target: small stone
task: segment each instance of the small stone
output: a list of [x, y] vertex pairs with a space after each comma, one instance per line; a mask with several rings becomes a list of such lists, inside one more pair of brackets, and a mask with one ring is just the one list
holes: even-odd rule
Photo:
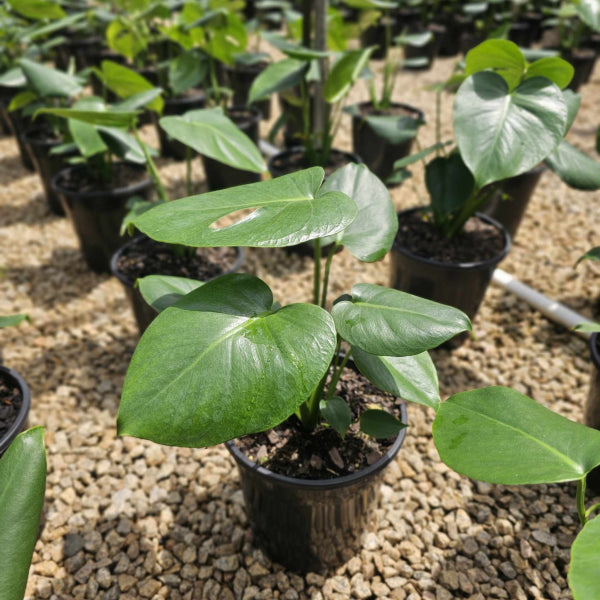
[[83, 584], [87, 582], [93, 571], [93, 562], [88, 562], [82, 567], [81, 567], [74, 576], [74, 579], [79, 583]]
[[474, 538], [468, 536], [463, 542], [463, 552], [468, 556], [473, 556], [479, 549], [478, 545]]
[[35, 571], [39, 574], [46, 577], [54, 577], [58, 570], [57, 564], [52, 561], [43, 561], [35, 565]]
[[120, 574], [118, 577], [118, 581], [119, 589], [123, 592], [127, 592], [135, 586], [137, 582], [137, 578], [127, 574]]
[[96, 576], [96, 580], [102, 588], [107, 589], [111, 586], [112, 582], [112, 578], [110, 573], [107, 568], [102, 568], [97, 571]]
[[50, 579], [42, 577], [37, 580], [35, 588], [36, 596], [43, 599], [48, 599], [52, 594], [52, 587]]
[[232, 572], [237, 570], [239, 566], [239, 563], [237, 555], [226, 556], [220, 557], [214, 561], [214, 567], [219, 570], [225, 572]]
[[154, 579], [147, 579], [139, 585], [138, 591], [140, 595], [145, 598], [152, 598], [158, 592], [161, 587], [161, 583]]
[[537, 541], [544, 544], [551, 546], [556, 546], [557, 542], [556, 537], [546, 530], [533, 530], [532, 537]]
[[338, 592], [341, 594], [350, 595], [351, 591], [350, 583], [346, 577], [340, 576], [333, 576], [330, 580], [333, 590]]
[[364, 579], [361, 573], [357, 573], [352, 579], [351, 586], [353, 596], [361, 600], [365, 600], [372, 596], [372, 591], [368, 583]]
[[64, 543], [63, 550], [64, 556], [68, 558], [73, 556], [83, 549], [84, 544], [84, 540], [82, 536], [77, 534], [67, 534], [64, 539]]
[[508, 562], [502, 562], [499, 568], [503, 575], [508, 579], [515, 579], [517, 575], [516, 571], [512, 563]]
[[456, 590], [459, 588], [459, 584], [458, 573], [452, 570], [445, 570], [441, 572], [441, 582], [443, 585], [451, 590]]
[[380, 547], [379, 539], [375, 533], [370, 532], [365, 535], [363, 547], [367, 550], [373, 551]]

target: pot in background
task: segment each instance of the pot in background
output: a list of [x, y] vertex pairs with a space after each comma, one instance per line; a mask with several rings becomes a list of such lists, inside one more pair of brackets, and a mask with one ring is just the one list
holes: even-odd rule
[[[300, 146], [296, 146], [277, 153], [270, 157], [267, 163], [268, 170], [273, 178], [279, 177], [315, 165], [311, 165], [301, 160], [305, 153], [304, 147]], [[349, 163], [363, 164], [363, 160], [357, 154], [331, 148], [330, 157], [336, 157], [336, 161], [331, 166], [341, 167]], [[290, 162], [294, 167], [289, 167]]]
[[[264, 61], [248, 65], [236, 64], [232, 66], [226, 65], [224, 68], [228, 87], [233, 90], [233, 96], [232, 100], [234, 106], [248, 106], [248, 100], [250, 89], [255, 79], [270, 63]], [[270, 97], [252, 104], [261, 112], [262, 119], [268, 120], [271, 116], [271, 99]]]
[[539, 12], [532, 11], [524, 13], [520, 18], [519, 21], [528, 24], [530, 29], [530, 38], [531, 42], [537, 42], [541, 40], [543, 31], [542, 24], [544, 17], [543, 13]]
[[562, 57], [574, 67], [574, 74], [572, 79], [567, 87], [573, 91], [577, 92], [584, 83], [588, 82], [594, 69], [597, 54], [592, 48], [579, 48], [563, 54]]
[[77, 190], [66, 186], [64, 181], [73, 176], [85, 177], [86, 165], [79, 165], [62, 170], [52, 180], [52, 189], [59, 196], [67, 214], [73, 223], [83, 255], [90, 269], [99, 273], [110, 272], [110, 261], [113, 253], [128, 239], [120, 235], [121, 224], [128, 211], [127, 203], [131, 197], [149, 198], [153, 184], [144, 167], [136, 164], [124, 163], [115, 163], [113, 169], [130, 168], [140, 174], [140, 179], [134, 183], [124, 186], [102, 190]]
[[[592, 333], [589, 342], [589, 346], [592, 363], [592, 368], [588, 396], [584, 411], [584, 424], [595, 429], [600, 429], [600, 346], [599, 348], [600, 336], [598, 333]], [[595, 493], [600, 493], [600, 467], [596, 467], [587, 477], [587, 484]]]
[[523, 21], [518, 21], [511, 24], [508, 35], [508, 39], [518, 45], [519, 47], [526, 48], [530, 47], [533, 41], [533, 38], [530, 23]]
[[19, 373], [5, 366], [0, 365], [0, 380], [12, 387], [16, 387], [19, 391], [21, 396], [21, 405], [16, 418], [5, 433], [0, 438], [0, 458], [7, 449], [16, 436], [27, 428], [27, 422], [31, 404], [31, 395], [28, 385]]
[[25, 169], [34, 173], [35, 168], [27, 146], [23, 140], [23, 133], [32, 126], [31, 117], [23, 116], [19, 110], [9, 112], [8, 107], [13, 96], [21, 91], [21, 88], [15, 88], [0, 86], [0, 95], [2, 102], [3, 119], [8, 126], [17, 143], [21, 161]]
[[372, 59], [380, 60], [386, 57], [388, 50], [388, 40], [387, 29], [391, 27], [391, 41], [393, 44], [393, 39], [397, 32], [397, 20], [390, 16], [384, 16], [376, 23], [370, 26], [361, 33], [360, 38], [360, 44], [363, 49], [372, 46], [377, 46], [371, 55]]

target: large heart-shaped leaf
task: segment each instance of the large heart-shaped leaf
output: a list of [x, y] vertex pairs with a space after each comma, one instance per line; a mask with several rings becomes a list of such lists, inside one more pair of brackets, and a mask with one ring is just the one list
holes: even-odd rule
[[339, 335], [353, 346], [371, 354], [382, 356], [407, 356], [419, 354], [437, 346], [463, 331], [472, 329], [468, 316], [457, 309], [399, 291], [371, 284], [358, 284], [353, 286], [351, 300], [342, 300], [334, 305], [332, 313]]
[[496, 73], [484, 71], [476, 73], [465, 80], [458, 91], [454, 105], [454, 126], [457, 143], [464, 161], [474, 175], [478, 187], [526, 172], [548, 156], [560, 142], [564, 134], [567, 121], [567, 107], [559, 88], [549, 80], [539, 77], [524, 81], [511, 93], [504, 79]]
[[264, 98], [270, 97], [274, 93], [282, 91], [295, 86], [303, 80], [309, 68], [309, 63], [306, 61], [289, 58], [271, 64], [258, 75], [254, 80], [250, 89], [248, 102], [253, 103]]
[[400, 397], [404, 400], [414, 402], [437, 410], [440, 400], [437, 372], [429, 353], [425, 352], [412, 356], [397, 357], [381, 356], [366, 353], [356, 348], [352, 348], [352, 356], [357, 367], [371, 382], [384, 391]]
[[589, 157], [584, 153], [564, 140], [559, 145], [546, 159], [546, 163], [550, 169], [556, 173], [568, 185], [576, 189], [585, 190], [595, 190], [600, 189], [600, 163]]
[[37, 537], [45, 491], [46, 471], [46, 459], [43, 439], [45, 430], [41, 427], [35, 427], [17, 436], [10, 445], [0, 460], [0, 596], [8, 600], [24, 598], [25, 590], [32, 556]]
[[321, 189], [322, 192], [341, 192], [353, 199], [358, 207], [358, 214], [351, 225], [338, 235], [340, 241], [361, 261], [371, 262], [381, 259], [391, 248], [398, 229], [398, 222], [388, 189], [365, 165], [358, 165], [352, 163], [336, 171], [325, 181]]
[[596, 517], [586, 523], [575, 539], [571, 548], [571, 559], [568, 576], [570, 586], [574, 600], [588, 600], [600, 597], [600, 577], [598, 577], [598, 566], [600, 562], [600, 518]]
[[565, 130], [565, 135], [569, 131], [573, 124], [578, 113], [581, 103], [581, 95], [569, 89], [565, 89], [562, 93], [567, 107], [567, 122]]
[[483, 42], [468, 52], [465, 58], [465, 74], [468, 76], [478, 72], [490, 69], [502, 76], [508, 85], [510, 92], [518, 86], [525, 71], [526, 65], [526, 60], [522, 53], [516, 44], [508, 40], [492, 39]]
[[36, 62], [23, 58], [18, 62], [29, 84], [38, 96], [45, 97], [61, 97], [65, 98], [80, 93], [82, 89], [77, 79], [65, 73]]
[[119, 435], [131, 435], [168, 445], [196, 447], [210, 446], [246, 434], [264, 430], [285, 420], [310, 394], [327, 370], [335, 352], [336, 334], [331, 316], [317, 305], [294, 304], [281, 308], [274, 306], [271, 290], [258, 278], [245, 274], [231, 274], [210, 281], [158, 315], [139, 341], [126, 376], [118, 418]]
[[339, 101], [345, 97], [359, 77], [364, 68], [368, 65], [369, 58], [375, 47], [375, 46], [360, 50], [352, 50], [345, 52], [342, 56], [333, 66], [326, 81], [323, 92], [326, 101], [331, 104]]
[[150, 275], [137, 280], [136, 284], [139, 288], [140, 292], [147, 303], [158, 312], [160, 312], [174, 304], [190, 292], [204, 285], [204, 282], [192, 279], [182, 277], [161, 275]]
[[489, 387], [456, 394], [440, 405], [433, 426], [434, 441], [443, 462], [458, 472], [474, 479], [505, 485], [549, 483], [578, 480], [600, 463], [600, 432], [569, 420], [553, 412], [514, 390], [504, 387]]
[[251, 139], [234, 124], [223, 112], [221, 108], [192, 110], [181, 116], [169, 116], [161, 118], [159, 123], [169, 136], [191, 147], [199, 153], [236, 168], [259, 173], [266, 171], [267, 167], [259, 150]]
[[[299, 244], [305, 241], [336, 234], [352, 223], [358, 210], [354, 200], [339, 192], [318, 192], [325, 173], [319, 166], [274, 179], [182, 199], [157, 206], [134, 219], [135, 226], [155, 240], [200, 247], [223, 246], [277, 247]], [[244, 209], [253, 209], [251, 213], [232, 224], [217, 229], [214, 225], [219, 218]]]

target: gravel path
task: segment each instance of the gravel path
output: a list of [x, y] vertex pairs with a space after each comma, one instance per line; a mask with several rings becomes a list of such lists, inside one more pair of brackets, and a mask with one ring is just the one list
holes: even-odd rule
[[[124, 374], [136, 341], [136, 326], [119, 281], [89, 272], [81, 258], [71, 224], [48, 214], [37, 177], [22, 170], [12, 138], [0, 138], [0, 181], [3, 191], [0, 207], [0, 314], [28, 311], [33, 323], [0, 332], [5, 363], [21, 372], [31, 385], [34, 405], [29, 424], [45, 425], [49, 467], [45, 527], [36, 547], [27, 595], [34, 598], [162, 599], [381, 598], [416, 600], [570, 598], [566, 578], [570, 545], [578, 529], [573, 484], [508, 488], [473, 482], [448, 470], [439, 460], [431, 438], [432, 411], [410, 405], [408, 436], [396, 462], [386, 471], [381, 503], [374, 515], [375, 528], [365, 536], [362, 552], [336, 571], [300, 577], [270, 562], [253, 544], [244, 513], [237, 472], [223, 447], [205, 450], [171, 449], [133, 439], [116, 439], [115, 418]], [[499, 288], [490, 288], [474, 326], [476, 337], [454, 352], [434, 352], [443, 396], [491, 383], [511, 385], [571, 419], [580, 420], [589, 382], [589, 359], [585, 342], [551, 323]], [[513, 248], [502, 268], [550, 296], [591, 317], [595, 315], [600, 273], [598, 265], [584, 264], [573, 270], [575, 260], [599, 240], [600, 195], [571, 191], [551, 173], [544, 174]], [[245, 268], [266, 279], [283, 303], [309, 299], [311, 264], [276, 250], [250, 250]], [[422, 136], [423, 145], [433, 141], [434, 95], [422, 88], [449, 75], [453, 60], [439, 60], [427, 74], [402, 74], [396, 89], [396, 99], [422, 107], [431, 119]], [[345, 252], [339, 256], [332, 275], [333, 297], [359, 281], [387, 284], [389, 261], [364, 266]], [[583, 107], [568, 139], [590, 153], [600, 114], [600, 69], [583, 90]], [[415, 191], [423, 176], [421, 172], [392, 194], [398, 207], [417, 205], [425, 199]], [[163, 161], [160, 169], [177, 195], [183, 195], [184, 166]], [[344, 117], [337, 145], [349, 149], [349, 119]], [[451, 97], [443, 103], [446, 135], [451, 133]], [[196, 159], [193, 169], [202, 189], [202, 167]], [[358, 85], [353, 99], [366, 99], [366, 90]]]

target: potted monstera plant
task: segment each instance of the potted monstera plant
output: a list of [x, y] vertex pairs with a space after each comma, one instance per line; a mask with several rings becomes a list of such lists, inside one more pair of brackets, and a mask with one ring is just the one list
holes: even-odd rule
[[[126, 375], [118, 417], [118, 432], [172, 446], [206, 447], [225, 442], [240, 468], [246, 503], [258, 544], [263, 545], [274, 559], [296, 570], [319, 569], [345, 561], [356, 549], [378, 475], [400, 449], [406, 420], [400, 397], [433, 407], [440, 402], [436, 374], [427, 350], [471, 327], [467, 316], [455, 309], [376, 285], [357, 284], [328, 310], [328, 284], [332, 261], [340, 243], [364, 262], [381, 259], [390, 247], [398, 227], [388, 190], [365, 166], [347, 165], [324, 181], [324, 170], [316, 167], [271, 180], [160, 204], [133, 219], [136, 227], [154, 239], [192, 247], [240, 246], [277, 247], [315, 240], [315, 265], [312, 303], [279, 304], [265, 282], [250, 274], [229, 274], [203, 284], [182, 279], [149, 277], [139, 281], [143, 294], [159, 313], [139, 342]], [[320, 258], [324, 236], [332, 245], [323, 269]], [[238, 215], [234, 222], [220, 227], [219, 219], [231, 213]], [[347, 369], [351, 358], [357, 370]]]

